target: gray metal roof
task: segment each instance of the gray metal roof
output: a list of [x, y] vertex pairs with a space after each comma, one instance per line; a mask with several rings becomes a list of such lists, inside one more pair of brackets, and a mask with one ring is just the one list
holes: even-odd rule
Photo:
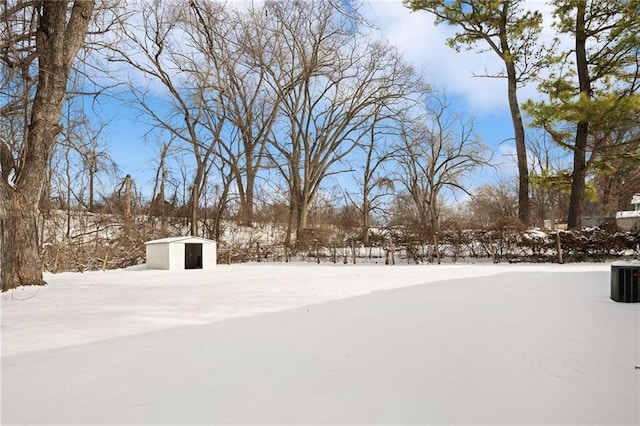
[[207, 244], [212, 244], [217, 243], [213, 240], [207, 239], [199, 237], [185, 236], [181, 236], [177, 237], [170, 237], [154, 240], [148, 241], [144, 243], [145, 245], [150, 244], [163, 244], [182, 243], [186, 243], [191, 242]]

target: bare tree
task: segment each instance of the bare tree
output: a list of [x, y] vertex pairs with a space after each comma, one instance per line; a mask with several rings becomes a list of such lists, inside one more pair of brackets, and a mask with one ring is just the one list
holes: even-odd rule
[[16, 2], [4, 0], [0, 20], [1, 43], [0, 47], [2, 90], [7, 93], [7, 102], [0, 107], [2, 121], [12, 123], [21, 122], [23, 126], [12, 128], [17, 132], [4, 136], [0, 144], [0, 163], [2, 179], [0, 179], [0, 214], [2, 233], [2, 264], [1, 275], [3, 292], [21, 285], [44, 285], [36, 222], [39, 203], [53, 147], [61, 130], [60, 119], [67, 88], [67, 81], [75, 58], [84, 41], [94, 8], [94, 1], [68, 1]]
[[470, 178], [472, 173], [481, 167], [489, 164], [488, 150], [480, 141], [474, 130], [473, 121], [464, 119], [453, 111], [451, 102], [443, 92], [427, 96], [427, 100], [424, 104], [424, 112], [416, 117], [408, 117], [403, 125], [397, 157], [399, 168], [397, 179], [411, 196], [419, 215], [422, 227], [430, 229], [438, 263], [440, 263], [439, 241], [441, 200], [447, 191], [451, 194], [461, 192], [471, 195], [466, 179]]
[[[219, 141], [221, 154], [231, 168], [237, 189], [240, 207], [239, 217], [244, 224], [252, 224], [254, 213], [254, 196], [257, 176], [263, 165], [267, 140], [278, 112], [279, 99], [276, 93], [267, 86], [266, 79], [268, 68], [264, 66], [264, 34], [263, 30], [269, 17], [252, 7], [245, 10], [230, 8], [218, 3], [191, 1], [190, 6], [193, 15], [187, 23], [191, 41], [202, 61], [194, 62], [191, 71], [194, 79], [201, 80], [201, 85], [207, 89], [203, 91], [203, 102], [208, 103], [213, 99], [222, 105], [227, 118], [224, 138]], [[203, 73], [203, 67], [212, 71]]]
[[531, 190], [532, 212], [532, 222], [544, 227], [546, 220], [550, 220], [551, 228], [555, 229], [556, 220], [566, 220], [566, 213], [568, 205], [568, 195], [570, 191], [570, 159], [567, 152], [558, 147], [545, 133], [534, 133], [529, 138], [529, 154], [532, 186]]
[[268, 72], [268, 82], [281, 101], [281, 113], [272, 132], [270, 158], [287, 183], [290, 194], [290, 221], [286, 240], [290, 244], [293, 231], [299, 236], [306, 227], [310, 204], [328, 175], [343, 172], [338, 166], [368, 133], [376, 106], [403, 97], [407, 88], [405, 83], [411, 73], [396, 50], [389, 45], [375, 41], [358, 30], [358, 25], [330, 3], [313, 1], [305, 2], [297, 1], [291, 4], [272, 2], [266, 4], [264, 13], [269, 15], [264, 59], [262, 65]]
[[150, 208], [149, 217], [160, 215], [161, 219], [161, 235], [166, 238], [167, 234], [167, 210], [166, 189], [166, 184], [168, 175], [168, 171], [166, 165], [166, 161], [169, 151], [170, 143], [165, 142], [162, 145], [159, 155], [159, 162], [154, 181], [154, 187], [150, 204]]
[[[104, 132], [109, 123], [100, 119], [90, 118], [86, 115], [82, 103], [74, 96], [70, 96], [66, 101], [66, 105], [63, 116], [64, 128], [61, 134], [59, 146], [63, 152], [58, 153], [64, 157], [65, 170], [61, 192], [67, 192], [67, 207], [71, 207], [71, 195], [73, 195], [78, 207], [83, 207], [93, 213], [96, 209], [96, 198], [101, 194], [96, 194], [96, 190], [104, 189], [104, 181], [105, 175], [116, 176], [118, 168], [104, 143]], [[54, 175], [60, 175], [54, 168]], [[54, 149], [54, 157], [58, 154]]]
[[[194, 169], [190, 197], [190, 233], [195, 237], [198, 233], [198, 214], [202, 188], [205, 182], [205, 172], [216, 150], [225, 119], [220, 112], [220, 105], [210, 99], [205, 106], [202, 89], [198, 82], [190, 79], [190, 74], [183, 71], [195, 60], [190, 52], [183, 49], [182, 41], [185, 35], [183, 26], [188, 10], [185, 4], [177, 3], [166, 3], [159, 0], [153, 0], [140, 4], [139, 16], [140, 24], [136, 25], [124, 21], [120, 22], [120, 29], [124, 35], [124, 44], [111, 47], [114, 54], [110, 60], [125, 63], [141, 74], [150, 84], [146, 87], [141, 86], [139, 80], [130, 79], [129, 84], [130, 92], [135, 97], [136, 103], [144, 114], [151, 119], [155, 127], [166, 132], [178, 142], [182, 142], [192, 154]], [[158, 97], [165, 104], [158, 108]], [[163, 92], [158, 96], [158, 89]]]
[[100, 185], [102, 182], [101, 174], [105, 174], [115, 175], [118, 171], [118, 167], [106, 148], [100, 141], [100, 137], [101, 129], [89, 128], [86, 141], [80, 147], [80, 155], [82, 159], [87, 179], [88, 191], [88, 198], [86, 205], [89, 212], [96, 212], [96, 185]]
[[370, 224], [373, 212], [382, 210], [382, 205], [386, 197], [390, 195], [394, 189], [393, 179], [388, 175], [384, 166], [392, 160], [397, 148], [393, 146], [392, 140], [397, 134], [397, 124], [395, 120], [386, 119], [380, 120], [380, 111], [375, 111], [372, 119], [375, 123], [369, 130], [369, 134], [361, 140], [359, 153], [364, 154], [364, 161], [358, 161], [356, 166], [358, 175], [356, 177], [358, 188], [362, 191], [356, 195], [346, 192], [346, 196], [354, 207], [358, 209], [363, 239], [363, 244], [368, 247], [370, 243]]
[[512, 180], [501, 179], [496, 182], [482, 185], [474, 191], [473, 197], [465, 203], [465, 210], [474, 227], [482, 228], [494, 227], [497, 221], [505, 217], [517, 217], [517, 195]]
[[[203, 235], [216, 241], [220, 241], [223, 231], [223, 221], [227, 212], [231, 199], [230, 194], [232, 185], [234, 181], [234, 171], [229, 162], [223, 159], [224, 154], [218, 151], [217, 160], [212, 162], [206, 172], [205, 177], [205, 186], [203, 190], [205, 202], [204, 211], [204, 220], [206, 231]], [[213, 217], [209, 218], [208, 211], [213, 212]], [[211, 172], [215, 169], [215, 174]]]

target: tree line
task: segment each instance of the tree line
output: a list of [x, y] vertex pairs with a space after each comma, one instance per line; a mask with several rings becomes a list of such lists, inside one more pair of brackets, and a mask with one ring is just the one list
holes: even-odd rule
[[[458, 30], [449, 43], [454, 49], [477, 48], [500, 56], [504, 70], [488, 77], [506, 78], [506, 97], [512, 117], [518, 178], [474, 187], [472, 177], [496, 164], [491, 151], [476, 133], [473, 119], [457, 113], [447, 93], [429, 83], [429, 78], [412, 67], [395, 46], [379, 38], [355, 1], [273, 1], [235, 6], [209, 1], [147, 1], [124, 5], [106, 0], [20, 2], [4, 0], [0, 22], [3, 103], [0, 107], [0, 206], [3, 291], [20, 285], [43, 284], [38, 213], [55, 207], [67, 209], [67, 238], [71, 231], [71, 209], [95, 212], [106, 204], [118, 210], [124, 186], [109, 189], [108, 176], [118, 173], [102, 134], [107, 124], [88, 112], [101, 96], [115, 96], [135, 107], [158, 151], [153, 191], [141, 212], [162, 218], [162, 231], [166, 233], [168, 216], [185, 216], [191, 235], [200, 235], [203, 214], [215, 218], [210, 237], [220, 238], [223, 217], [249, 225], [264, 217], [264, 211], [275, 211], [286, 232], [282, 242], [293, 249], [301, 243], [322, 200], [329, 198], [355, 219], [364, 245], [372, 244], [371, 226], [411, 226], [437, 248], [442, 224], [463, 218], [473, 227], [505, 217], [517, 217], [522, 225], [536, 225], [566, 219], [570, 228], [580, 227], [585, 213], [607, 214], [629, 200], [633, 182], [637, 182], [640, 136], [640, 3], [623, 1], [552, 0], [555, 40], [542, 43], [543, 13], [526, 9], [523, 1], [416, 0], [404, 2], [409, 9], [432, 14], [438, 24], [451, 24]], [[524, 84], [537, 84], [542, 97], [522, 103], [517, 94]], [[470, 201], [452, 204], [460, 194]]]

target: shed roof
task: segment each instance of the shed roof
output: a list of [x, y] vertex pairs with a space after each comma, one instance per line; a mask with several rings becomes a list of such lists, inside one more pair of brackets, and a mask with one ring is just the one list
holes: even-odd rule
[[185, 242], [193, 241], [194, 242], [199, 242], [205, 244], [212, 244], [216, 241], [212, 240], [199, 237], [185, 236], [181, 236], [179, 237], [170, 237], [154, 240], [148, 241], [144, 243], [145, 245], [154, 244], [167, 244]]
[[640, 204], [640, 193], [636, 193], [632, 198], [631, 200], [631, 204], [633, 205]]

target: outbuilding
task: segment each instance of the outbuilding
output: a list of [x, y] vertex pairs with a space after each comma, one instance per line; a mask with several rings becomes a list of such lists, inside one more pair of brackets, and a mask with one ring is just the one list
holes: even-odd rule
[[640, 228], [640, 193], [638, 193], [633, 196], [631, 200], [632, 210], [624, 211], [618, 211], [616, 214], [616, 224], [619, 230], [626, 232], [635, 229]]
[[147, 269], [179, 270], [190, 269], [213, 269], [216, 265], [216, 241], [198, 237], [171, 237], [146, 242], [146, 263]]

